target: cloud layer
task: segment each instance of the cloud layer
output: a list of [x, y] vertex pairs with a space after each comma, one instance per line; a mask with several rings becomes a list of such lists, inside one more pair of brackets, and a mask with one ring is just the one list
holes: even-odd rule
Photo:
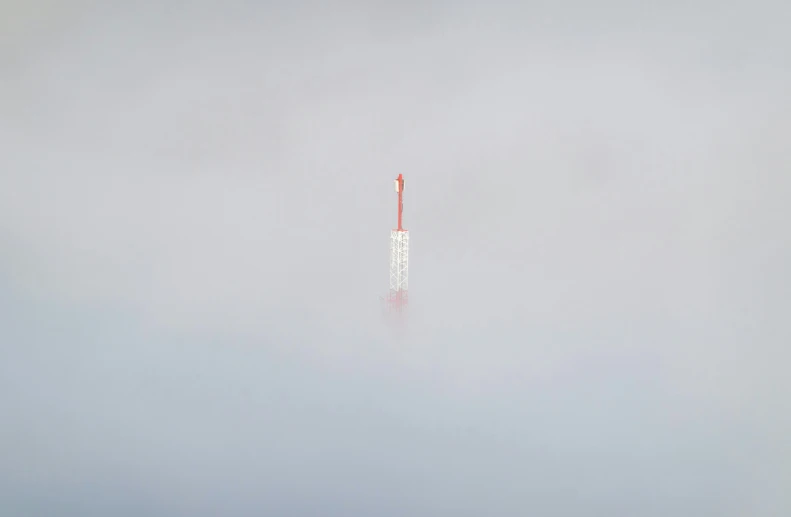
[[[4, 7], [26, 30], [4, 30], [0, 80], [0, 268], [4, 313], [0, 330], [5, 405], [16, 422], [2, 441], [9, 458], [0, 480], [21, 507], [50, 514], [60, 505], [82, 515], [122, 506], [149, 511], [317, 514], [513, 514], [780, 515], [791, 503], [780, 489], [789, 478], [786, 375], [791, 245], [786, 241], [791, 79], [783, 61], [789, 46], [777, 8], [729, 7], [522, 6], [422, 5], [299, 7], [201, 4], [110, 8], [84, 2], [69, 9]], [[386, 288], [388, 234], [396, 209], [390, 181], [400, 172], [407, 178], [405, 223], [412, 233], [409, 332], [396, 341], [380, 320], [378, 298]]]

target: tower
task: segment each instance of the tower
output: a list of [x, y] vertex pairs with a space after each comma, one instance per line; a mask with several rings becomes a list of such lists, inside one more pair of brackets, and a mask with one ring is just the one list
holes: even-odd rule
[[388, 312], [398, 314], [403, 313], [406, 309], [408, 301], [408, 270], [409, 232], [403, 228], [402, 220], [403, 216], [403, 200], [404, 182], [403, 175], [399, 174], [395, 182], [395, 190], [398, 196], [398, 206], [397, 227], [391, 231], [390, 244], [390, 258], [389, 291], [387, 299], [387, 306]]

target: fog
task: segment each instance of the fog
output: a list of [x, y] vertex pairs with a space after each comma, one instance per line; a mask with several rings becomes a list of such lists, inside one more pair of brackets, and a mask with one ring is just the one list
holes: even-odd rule
[[[791, 342], [791, 243], [787, 227], [791, 189], [790, 9], [777, 1], [635, 5], [616, 1], [514, 4], [473, 2], [342, 3], [140, 2], [124, 7], [89, 1], [8, 1], [0, 9], [0, 514], [45, 516], [140, 515], [454, 515], [785, 516], [791, 514], [791, 381], [785, 371]], [[406, 176], [404, 225], [410, 230], [410, 307], [401, 337], [382, 320], [380, 297], [386, 293], [389, 234], [397, 215], [392, 179]]]

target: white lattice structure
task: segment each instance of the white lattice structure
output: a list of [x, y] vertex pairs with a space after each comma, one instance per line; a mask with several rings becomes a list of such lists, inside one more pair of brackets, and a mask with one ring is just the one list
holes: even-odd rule
[[408, 281], [409, 273], [408, 269], [409, 241], [409, 232], [405, 230], [396, 230], [391, 231], [390, 248], [390, 289], [389, 291], [390, 309], [399, 311], [403, 310], [407, 303], [408, 297]]

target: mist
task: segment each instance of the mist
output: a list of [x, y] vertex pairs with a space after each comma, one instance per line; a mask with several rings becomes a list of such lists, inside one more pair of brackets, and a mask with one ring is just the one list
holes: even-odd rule
[[[789, 8], [770, 2], [639, 6], [616, 2], [509, 5], [505, 3], [284, 3], [140, 2], [125, 7], [84, 0], [64, 5], [40, 0], [0, 4], [0, 510], [7, 515], [482, 515], [785, 516], [791, 514], [790, 381], [784, 371], [791, 339], [791, 241], [788, 237], [791, 110]], [[404, 335], [395, 334], [382, 317], [379, 297], [387, 293], [388, 237], [397, 213], [392, 181], [401, 172], [406, 178], [404, 224], [410, 231], [410, 307]]]

